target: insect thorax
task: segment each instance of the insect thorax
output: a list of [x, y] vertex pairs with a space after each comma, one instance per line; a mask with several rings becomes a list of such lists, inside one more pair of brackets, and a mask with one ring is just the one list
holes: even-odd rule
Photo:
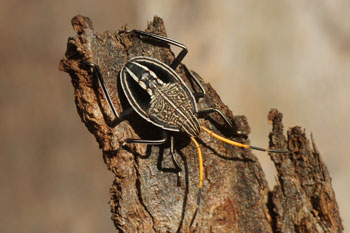
[[171, 128], [176, 128], [192, 136], [196, 137], [199, 133], [200, 126], [197, 118], [195, 115], [195, 107], [193, 101], [187, 92], [185, 88], [181, 84], [177, 83], [166, 83], [164, 84], [159, 84], [153, 87], [153, 93], [151, 96], [151, 101], [150, 105], [149, 112], [151, 119]]

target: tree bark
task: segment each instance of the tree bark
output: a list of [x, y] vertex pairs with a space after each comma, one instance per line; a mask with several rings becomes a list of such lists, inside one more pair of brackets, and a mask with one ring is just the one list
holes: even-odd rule
[[[101, 34], [94, 31], [91, 20], [86, 17], [79, 15], [71, 19], [76, 35], [68, 39], [66, 54], [60, 63], [60, 69], [70, 74], [75, 93], [75, 100], [80, 117], [88, 129], [95, 137], [103, 153], [103, 157], [107, 167], [116, 176], [110, 191], [110, 203], [113, 220], [118, 232], [341, 232], [342, 226], [329, 175], [312, 140], [313, 149], [310, 148], [309, 142], [299, 127], [288, 130], [288, 140], [283, 135], [282, 115], [275, 110], [271, 111], [269, 117], [275, 124], [271, 136], [271, 147], [289, 149], [291, 154], [269, 154], [277, 167], [279, 181], [273, 191], [269, 192], [263, 171], [255, 156], [249, 150], [231, 146], [215, 139], [204, 132], [200, 133], [199, 140], [204, 160], [204, 185], [201, 197], [202, 199], [194, 223], [190, 226], [197, 207], [196, 201], [198, 192], [199, 172], [196, 148], [188, 136], [179, 133], [175, 134], [175, 149], [178, 161], [182, 170], [180, 178], [171, 168], [175, 166], [170, 158], [169, 143], [162, 146], [148, 146], [137, 144], [131, 144], [119, 150], [120, 142], [127, 138], [156, 139], [160, 137], [158, 128], [146, 122], [136, 114], [131, 115], [128, 119], [117, 124], [95, 76], [84, 61], [90, 61], [99, 65], [115, 106], [118, 112], [129, 107], [117, 79], [120, 69], [130, 58], [141, 55], [155, 58], [169, 65], [175, 57], [167, 44], [141, 39], [128, 31], [126, 27], [118, 31], [109, 31]], [[249, 135], [250, 129], [244, 116], [233, 116], [231, 111], [222, 102], [213, 88], [195, 73], [199, 80], [203, 83], [207, 93], [198, 103], [199, 110], [215, 106], [230, 118], [240, 135]], [[216, 113], [200, 120], [201, 124], [217, 133], [229, 138], [249, 144], [249, 139], [232, 133]], [[147, 31], [167, 36], [162, 18], [156, 17], [148, 24]], [[191, 86], [182, 65], [176, 70], [186, 83]]]
[[343, 228], [334, 192], [331, 185], [331, 178], [311, 135], [311, 145], [305, 134], [301, 128], [297, 126], [289, 129], [287, 133], [288, 141], [283, 135], [282, 114], [275, 110], [271, 110], [268, 117], [273, 123], [273, 129], [270, 135], [270, 146], [287, 147], [292, 152], [288, 156], [281, 154], [271, 154], [271, 158], [275, 165], [277, 170], [278, 181], [270, 196], [271, 212], [274, 220], [273, 227], [277, 232], [342, 232]]

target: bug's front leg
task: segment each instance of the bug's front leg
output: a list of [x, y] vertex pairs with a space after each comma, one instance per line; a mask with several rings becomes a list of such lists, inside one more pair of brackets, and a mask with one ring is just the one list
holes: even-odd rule
[[235, 132], [235, 136], [237, 136], [245, 138], [248, 136], [244, 134], [240, 131], [237, 131], [237, 128], [222, 111], [216, 108], [209, 108], [207, 109], [201, 110], [197, 112], [198, 117], [201, 118], [202, 118], [207, 115], [211, 113], [216, 113], [220, 115], [220, 116], [229, 127]]
[[180, 186], [180, 173], [182, 170], [179, 165], [178, 161], [177, 161], [175, 152], [174, 147], [174, 136], [171, 135], [170, 138], [170, 153], [174, 167], [164, 167], [163, 164], [164, 159], [163, 158], [163, 153], [160, 155], [157, 166], [159, 170], [166, 172], [172, 172], [177, 173], [178, 177], [178, 186]]
[[[199, 98], [203, 98], [205, 96], [206, 92], [202, 84], [201, 83], [192, 73], [187, 67], [187, 66], [183, 64], [183, 67], [186, 74], [189, 78], [189, 80], [191, 84], [192, 88], [194, 91], [194, 93], [193, 94], [197, 101], [198, 101]], [[199, 93], [196, 89], [195, 85], [200, 88]]]
[[129, 143], [138, 144], [156, 145], [160, 145], [164, 144], [167, 140], [167, 135], [166, 131], [162, 130], [161, 138], [159, 139], [126, 139], [120, 143], [122, 147]]

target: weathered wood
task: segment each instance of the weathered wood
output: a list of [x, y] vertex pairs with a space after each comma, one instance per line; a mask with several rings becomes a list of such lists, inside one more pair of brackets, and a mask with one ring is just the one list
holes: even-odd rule
[[[198, 162], [196, 149], [187, 135], [175, 133], [176, 153], [182, 170], [180, 178], [170, 169], [173, 165], [170, 155], [168, 143], [160, 147], [131, 144], [126, 148], [118, 150], [121, 141], [127, 138], [136, 138], [155, 139], [159, 137], [159, 129], [146, 122], [136, 114], [130, 116], [127, 120], [117, 123], [91, 70], [84, 62], [88, 60], [99, 65], [116, 108], [119, 112], [129, 107], [117, 81], [118, 74], [121, 68], [130, 58], [140, 55], [153, 57], [169, 65], [175, 57], [167, 44], [141, 39], [124, 28], [118, 31], [111, 31], [100, 34], [95, 32], [89, 18], [79, 15], [71, 19], [76, 35], [68, 39], [66, 55], [60, 62], [60, 69], [70, 74], [74, 90], [78, 113], [88, 129], [95, 137], [102, 151], [105, 163], [115, 176], [110, 192], [110, 202], [113, 222], [120, 232], [270, 232], [284, 228], [279, 218], [284, 208], [292, 205], [285, 205], [287, 196], [281, 196], [276, 188], [269, 200], [267, 183], [260, 165], [253, 154], [249, 150], [233, 147], [214, 139], [204, 132], [200, 133], [199, 140], [204, 159], [204, 186], [200, 207], [194, 223], [190, 228], [190, 223], [195, 212], [198, 189]], [[250, 129], [244, 116], [234, 116], [209, 84], [203, 83], [208, 94], [198, 104], [199, 109], [214, 107], [221, 109], [235, 124], [237, 130], [248, 136]], [[249, 141], [232, 133], [218, 115], [212, 114], [201, 121], [204, 126], [227, 137], [245, 143]], [[156, 17], [148, 24], [147, 31], [167, 36], [162, 18]], [[272, 138], [277, 138], [273, 145], [285, 146], [282, 135], [277, 137], [275, 130]], [[191, 86], [181, 64], [177, 71], [189, 86]], [[328, 200], [327, 192], [332, 190], [329, 185], [320, 201]], [[341, 224], [333, 217], [328, 221]], [[318, 207], [317, 212], [324, 214], [322, 207]], [[278, 155], [272, 155], [273, 159]], [[196, 74], [199, 79], [204, 81]]]
[[277, 170], [278, 181], [271, 194], [271, 199], [272, 213], [274, 221], [273, 227], [276, 232], [342, 232], [343, 228], [339, 214], [338, 206], [335, 197], [331, 184], [331, 178], [326, 167], [314, 142], [311, 136], [311, 145], [301, 127], [293, 127], [288, 130], [288, 140], [283, 135], [282, 114], [275, 110], [271, 110], [268, 117], [273, 123], [273, 130], [270, 134], [270, 146], [288, 147], [291, 152], [288, 156], [280, 154], [271, 154], [271, 158], [275, 165]]

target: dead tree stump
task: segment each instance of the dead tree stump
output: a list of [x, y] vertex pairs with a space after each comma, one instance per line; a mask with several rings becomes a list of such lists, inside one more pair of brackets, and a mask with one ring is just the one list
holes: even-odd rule
[[[115, 177], [110, 193], [110, 203], [113, 220], [118, 232], [342, 232], [342, 226], [329, 175], [313, 142], [312, 147], [299, 127], [288, 130], [288, 140], [283, 135], [282, 115], [275, 110], [270, 111], [269, 118], [274, 122], [270, 146], [290, 150], [290, 154], [270, 154], [277, 167], [279, 183], [270, 193], [261, 166], [250, 150], [230, 146], [211, 137], [204, 132], [200, 133], [199, 140], [204, 159], [204, 186], [198, 214], [192, 226], [190, 224], [197, 206], [198, 180], [199, 169], [196, 149], [188, 136], [181, 134], [175, 134], [176, 152], [182, 171], [179, 179], [172, 169], [173, 165], [170, 155], [168, 143], [163, 146], [148, 146], [133, 144], [118, 151], [121, 141], [127, 138], [159, 138], [159, 129], [145, 121], [136, 114], [117, 124], [96, 79], [84, 61], [90, 61], [99, 65], [116, 109], [120, 112], [129, 106], [117, 81], [120, 69], [130, 58], [141, 55], [155, 58], [167, 64], [174, 60], [174, 55], [167, 44], [159, 43], [149, 40], [142, 40], [124, 28], [118, 31], [108, 31], [102, 34], [94, 32], [91, 20], [86, 17], [79, 15], [71, 19], [76, 35], [68, 39], [66, 54], [60, 63], [60, 70], [69, 73], [74, 88], [76, 105], [79, 114], [88, 129], [95, 137], [103, 153], [104, 162]], [[221, 109], [235, 125], [237, 131], [248, 136], [250, 129], [244, 116], [234, 116], [209, 84], [195, 74], [204, 85], [208, 94], [198, 102], [198, 109], [213, 107]], [[220, 134], [243, 143], [249, 143], [248, 139], [232, 133], [219, 116], [213, 114], [200, 121], [202, 125]], [[145, 30], [166, 36], [164, 24], [161, 18], [155, 17]], [[182, 64], [176, 70], [185, 81], [190, 85]]]

